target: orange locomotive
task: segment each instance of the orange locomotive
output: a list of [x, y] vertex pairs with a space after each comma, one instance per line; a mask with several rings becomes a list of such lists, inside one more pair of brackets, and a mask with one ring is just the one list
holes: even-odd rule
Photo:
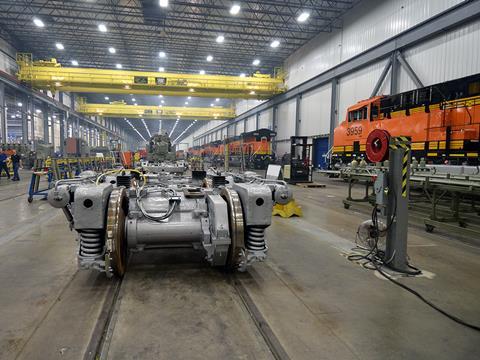
[[[243, 154], [247, 168], [258, 169], [265, 169], [269, 163], [273, 162], [274, 158], [271, 146], [271, 139], [277, 134], [269, 129], [261, 129], [244, 133], [239, 136], [232, 137], [224, 140], [228, 147], [228, 151], [230, 158], [230, 164], [233, 166], [239, 165]], [[189, 154], [195, 156], [209, 157], [213, 164], [222, 164], [225, 151], [225, 146], [223, 141], [217, 140], [204, 145], [200, 147], [189, 148]]]
[[412, 155], [418, 159], [425, 158], [428, 163], [441, 163], [478, 165], [480, 148], [480, 74], [467, 77], [390, 96], [379, 96], [364, 100], [348, 108], [346, 117], [334, 131], [334, 141], [332, 155], [332, 163], [349, 162], [354, 157], [365, 155], [370, 162], [380, 162], [388, 157], [388, 143], [391, 136], [407, 136], [411, 138], [412, 146]]

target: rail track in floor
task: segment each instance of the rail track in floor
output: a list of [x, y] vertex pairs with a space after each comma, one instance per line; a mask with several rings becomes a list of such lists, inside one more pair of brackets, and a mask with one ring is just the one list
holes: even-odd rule
[[[129, 272], [128, 270], [123, 279], [111, 279], [111, 284], [100, 315], [92, 333], [92, 336], [85, 352], [84, 360], [104, 360], [109, 358], [113, 358], [110, 353], [113, 341], [122, 311], [122, 301], [130, 296], [129, 292], [131, 291], [126, 284], [130, 281], [135, 281], [135, 278], [129, 279]], [[248, 314], [249, 320], [261, 336], [262, 342], [268, 349], [272, 359], [280, 360], [290, 360], [289, 356], [276, 336], [274, 332], [249, 294], [248, 290], [236, 274], [232, 273], [222, 273], [226, 280], [225, 284], [231, 288], [231, 292], [235, 294], [244, 311]], [[156, 315], [146, 308], [145, 313], [153, 317]], [[204, 286], [208, 279], [204, 280], [197, 286]], [[196, 309], [192, 309], [192, 317], [195, 316]], [[211, 269], [214, 273], [218, 270]], [[142, 296], [148, 297], [149, 293]], [[166, 331], [172, 331], [172, 329], [166, 329]], [[132, 324], [133, 328], [137, 325]]]

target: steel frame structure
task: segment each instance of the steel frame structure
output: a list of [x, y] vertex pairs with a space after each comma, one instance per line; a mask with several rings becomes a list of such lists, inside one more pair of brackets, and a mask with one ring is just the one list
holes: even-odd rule
[[[232, 0], [198, 0], [194, 2], [182, 0], [171, 0], [167, 9], [159, 8], [157, 0], [115, 0], [79, 1], [40, 0], [18, 1], [0, 0], [0, 33], [14, 43], [19, 51], [33, 52], [36, 59], [48, 59], [55, 53], [58, 60], [64, 64], [75, 58], [83, 67], [112, 68], [118, 63], [131, 70], [154, 70], [163, 65], [168, 71], [181, 72], [198, 72], [201, 68], [210, 73], [232, 75], [257, 71], [268, 73], [282, 64], [286, 57], [321, 32], [328, 32], [340, 27], [342, 15], [361, 0], [257, 0], [241, 1], [241, 12], [233, 17], [229, 12]], [[296, 18], [303, 11], [310, 11], [310, 18], [304, 23], [298, 23]], [[45, 24], [45, 28], [36, 28], [32, 21], [33, 17], [39, 17]], [[261, 57], [262, 61], [260, 67], [252, 67], [252, 60], [256, 57]], [[274, 39], [281, 40], [281, 46], [274, 49], [269, 46]], [[55, 42], [63, 43], [66, 50], [61, 52], [55, 49]], [[108, 32], [104, 33], [97, 30], [99, 23], [107, 25]], [[117, 52], [114, 56], [107, 53], [108, 46], [116, 47]], [[214, 40], [220, 34], [224, 35], [225, 43], [218, 43]], [[166, 51], [166, 59], [158, 59], [158, 51]], [[205, 59], [208, 54], [214, 55], [214, 61], [206, 63]]]
[[[422, 82], [401, 54], [404, 50], [433, 38], [442, 33], [479, 18], [480, 14], [480, 0], [470, 0], [459, 4], [385, 41], [344, 62], [289, 90], [247, 111], [234, 119], [209, 130], [194, 138], [194, 145], [200, 145], [204, 143], [208, 136], [224, 128], [228, 128], [234, 124], [238, 123], [269, 109], [273, 109], [273, 130], [277, 131], [277, 114], [278, 105], [295, 98], [301, 103], [301, 95], [327, 84], [331, 84], [330, 134], [329, 139], [329, 144], [333, 143], [333, 131], [336, 125], [338, 102], [338, 80], [342, 77], [372, 64], [388, 58], [386, 67], [373, 90], [376, 92], [387, 75], [390, 67], [394, 69], [400, 65], [404, 66], [407, 72], [412, 78], [418, 87]], [[392, 93], [396, 93], [398, 71], [390, 71]], [[295, 128], [298, 132], [300, 119], [299, 112], [297, 111]]]

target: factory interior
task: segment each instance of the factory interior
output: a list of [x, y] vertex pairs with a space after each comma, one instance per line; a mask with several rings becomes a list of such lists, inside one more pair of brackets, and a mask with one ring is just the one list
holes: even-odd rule
[[0, 2], [0, 360], [27, 359], [126, 359], [423, 360], [480, 359], [480, 55], [480, 0], [8, 0]]

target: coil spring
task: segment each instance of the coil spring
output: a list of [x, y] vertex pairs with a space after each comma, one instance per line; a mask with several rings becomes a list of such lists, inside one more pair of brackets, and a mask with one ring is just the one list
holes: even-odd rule
[[246, 248], [249, 250], [256, 251], [262, 251], [266, 249], [265, 236], [265, 228], [251, 227], [249, 229], [248, 227]]
[[102, 255], [103, 251], [103, 246], [102, 235], [101, 231], [97, 230], [79, 230], [80, 248], [80, 256], [85, 257], [91, 258], [95, 258]]

